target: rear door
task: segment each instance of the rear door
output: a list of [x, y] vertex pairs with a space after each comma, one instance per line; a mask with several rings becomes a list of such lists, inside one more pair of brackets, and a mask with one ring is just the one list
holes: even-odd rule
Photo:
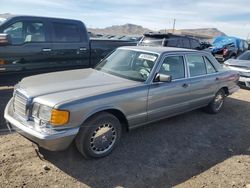
[[188, 70], [190, 94], [193, 97], [190, 101], [190, 105], [194, 108], [200, 107], [206, 105], [211, 99], [214, 96], [215, 88], [218, 85], [216, 83], [218, 80], [216, 76], [217, 73], [215, 69], [211, 63], [206, 57], [201, 54], [187, 54], [186, 57], [187, 64]]
[[55, 67], [68, 68], [77, 67], [86, 68], [84, 67], [89, 67], [89, 58], [90, 54], [89, 47], [89, 42], [86, 30], [81, 22], [75, 21], [54, 20], [50, 23], [52, 30], [53, 35], [52, 58]]
[[6, 25], [2, 28], [1, 33], [5, 33], [10, 35], [12, 40], [12, 44], [0, 48], [1, 70], [6, 71], [35, 70], [43, 68], [47, 68], [47, 64], [49, 61], [51, 56], [51, 52], [47, 50], [51, 48], [50, 36], [49, 34], [46, 20], [42, 19], [24, 18], [16, 19], [11, 21]]

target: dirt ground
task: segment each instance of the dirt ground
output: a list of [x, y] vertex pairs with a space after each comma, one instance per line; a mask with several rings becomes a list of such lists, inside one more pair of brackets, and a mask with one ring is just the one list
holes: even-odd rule
[[242, 90], [229, 97], [226, 102], [222, 112], [216, 115], [210, 115], [205, 113], [201, 110], [197, 110], [146, 126], [137, 129], [123, 135], [121, 142], [113, 153], [107, 157], [96, 160], [84, 160], [73, 145], [65, 151], [59, 152], [49, 152], [38, 148], [32, 143], [16, 133], [11, 134], [1, 133], [0, 138], [0, 187], [76, 187], [160, 187], [176, 187], [180, 188], [201, 187], [219, 187], [228, 188], [233, 187], [250, 188], [250, 90]]

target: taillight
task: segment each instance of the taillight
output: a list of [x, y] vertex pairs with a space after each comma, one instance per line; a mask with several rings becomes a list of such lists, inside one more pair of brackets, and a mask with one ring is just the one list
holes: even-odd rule
[[228, 49], [223, 49], [223, 56], [226, 56], [228, 52]]

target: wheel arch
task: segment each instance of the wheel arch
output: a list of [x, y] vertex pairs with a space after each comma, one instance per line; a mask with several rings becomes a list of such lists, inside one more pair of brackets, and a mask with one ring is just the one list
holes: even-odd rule
[[81, 126], [84, 126], [84, 124], [86, 121], [100, 113], [105, 112], [109, 113], [115, 116], [120, 122], [122, 126], [122, 130], [123, 129], [126, 131], [130, 130], [129, 129], [129, 124], [124, 112], [121, 110], [117, 108], [111, 107], [105, 107], [103, 108], [97, 109], [92, 111], [85, 116], [82, 120]]
[[221, 88], [225, 93], [226, 96], [230, 95], [229, 94], [229, 88], [226, 86], [225, 86]]

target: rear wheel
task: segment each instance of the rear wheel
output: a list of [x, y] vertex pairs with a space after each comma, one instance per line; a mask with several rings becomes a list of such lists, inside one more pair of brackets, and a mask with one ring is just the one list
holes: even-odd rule
[[205, 109], [208, 113], [215, 114], [219, 112], [223, 106], [225, 99], [225, 93], [223, 89], [219, 90], [216, 94], [214, 98]]
[[96, 158], [103, 157], [109, 154], [119, 142], [121, 135], [121, 126], [120, 122], [115, 116], [111, 114], [106, 112], [102, 112], [89, 119], [80, 130], [76, 138], [76, 145], [81, 154], [86, 158]]

